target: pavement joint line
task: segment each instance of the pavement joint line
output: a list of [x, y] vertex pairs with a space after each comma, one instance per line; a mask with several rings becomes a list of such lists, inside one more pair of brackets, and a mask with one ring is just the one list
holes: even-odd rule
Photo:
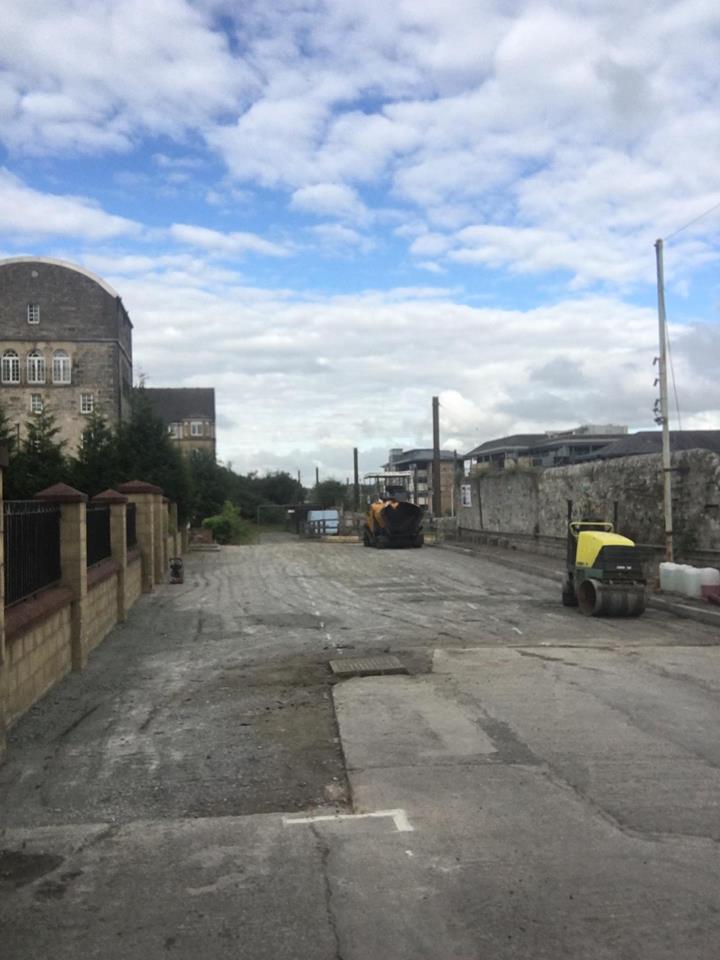
[[397, 832], [414, 832], [414, 828], [410, 823], [406, 811], [402, 809], [392, 809], [359, 814], [341, 814], [319, 815], [308, 817], [284, 817], [282, 822], [286, 826], [298, 824], [312, 824], [320, 822], [330, 822], [377, 818], [386, 818], [393, 819]]

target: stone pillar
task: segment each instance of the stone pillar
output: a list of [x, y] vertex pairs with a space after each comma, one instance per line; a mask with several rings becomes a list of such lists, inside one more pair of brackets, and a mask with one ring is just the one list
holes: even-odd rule
[[6, 746], [6, 725], [7, 703], [8, 696], [6, 683], [7, 679], [7, 671], [4, 618], [4, 520], [3, 497], [3, 468], [8, 465], [8, 452], [6, 447], [0, 445], [0, 759], [4, 753]]
[[118, 486], [117, 491], [126, 496], [129, 502], [136, 504], [136, 525], [137, 543], [141, 556], [141, 569], [142, 593], [151, 593], [155, 581], [155, 554], [156, 548], [155, 525], [155, 501], [161, 497], [162, 491], [157, 486], [139, 481], [132, 481]]
[[72, 591], [71, 616], [71, 658], [73, 670], [83, 670], [87, 660], [86, 620], [87, 570], [86, 495], [65, 484], [59, 483], [37, 493], [34, 499], [59, 505], [61, 511], [60, 530], [61, 585], [68, 587]]
[[163, 522], [163, 514], [165, 511], [162, 494], [155, 495], [154, 500], [154, 579], [155, 583], [162, 583], [164, 579], [166, 546], [163, 542], [165, 525]]
[[170, 514], [170, 525], [173, 532], [173, 556], [179, 556], [182, 552], [180, 537], [180, 533], [178, 525], [178, 510], [177, 503], [171, 503], [169, 508]]
[[163, 577], [165, 578], [167, 574], [170, 554], [168, 546], [169, 531], [169, 518], [170, 502], [168, 498], [163, 497], [162, 504], [162, 513], [161, 511], [162, 523], [163, 563]]
[[110, 530], [112, 559], [118, 564], [117, 583], [117, 609], [116, 618], [118, 622], [123, 622], [127, 616], [126, 603], [127, 542], [126, 516], [128, 497], [111, 488], [93, 497], [92, 502], [108, 506], [110, 510]]

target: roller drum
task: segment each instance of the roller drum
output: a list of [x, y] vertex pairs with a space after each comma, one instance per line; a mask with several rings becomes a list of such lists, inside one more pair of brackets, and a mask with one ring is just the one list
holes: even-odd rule
[[577, 591], [578, 603], [581, 612], [587, 616], [628, 617], [635, 617], [644, 613], [646, 601], [644, 584], [628, 584], [606, 583], [593, 579], [587, 579], [581, 583]]

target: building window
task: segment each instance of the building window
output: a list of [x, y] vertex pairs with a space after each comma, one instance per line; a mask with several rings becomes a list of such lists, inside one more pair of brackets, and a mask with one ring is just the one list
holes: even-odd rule
[[177, 439], [182, 437], [182, 423], [174, 422], [169, 424], [168, 429], [169, 436]]
[[94, 395], [91, 393], [82, 393], [80, 396], [80, 410], [81, 414], [91, 414], [94, 409]]
[[33, 393], [30, 398], [30, 407], [31, 413], [36, 414], [41, 414], [43, 411], [43, 400], [41, 394]]
[[27, 319], [28, 323], [35, 324], [39, 323], [40, 319], [40, 309], [39, 304], [33, 303], [28, 303], [27, 308]]
[[203, 428], [204, 424], [200, 421], [191, 421], [190, 428], [191, 426], [191, 437], [198, 437], [203, 436], [204, 432]]
[[45, 383], [45, 361], [43, 356], [39, 351], [35, 350], [28, 354], [27, 361], [27, 377], [28, 383]]
[[2, 383], [11, 384], [16, 384], [20, 382], [19, 357], [17, 353], [13, 350], [6, 350], [2, 357], [1, 377]]
[[67, 384], [71, 383], [71, 364], [69, 355], [64, 350], [56, 350], [53, 355], [53, 362], [52, 373], [53, 383], [60, 384]]

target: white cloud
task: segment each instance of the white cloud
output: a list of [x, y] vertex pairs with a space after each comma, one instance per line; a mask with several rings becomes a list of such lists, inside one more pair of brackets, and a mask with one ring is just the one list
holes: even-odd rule
[[[215, 385], [225, 427], [219, 431], [219, 454], [242, 470], [278, 464], [302, 466], [315, 458], [344, 478], [342, 463], [351, 463], [351, 447], [378, 451], [394, 446], [428, 446], [431, 434], [430, 397], [441, 396], [442, 441], [464, 452], [481, 441], [512, 432], [569, 428], [581, 422], [621, 422], [636, 428], [651, 428], [657, 328], [655, 309], [629, 305], [610, 297], [577, 297], [534, 309], [514, 310], [469, 306], [456, 301], [452, 290], [434, 286], [322, 297], [303, 292], [259, 290], [228, 275], [208, 276], [206, 262], [167, 263], [148, 273], [143, 262], [106, 277], [119, 290], [133, 318], [135, 364], [149, 374], [151, 385]], [[676, 327], [673, 332], [675, 368], [685, 419], [719, 427], [720, 391], [712, 360], [719, 348], [715, 327]], [[601, 336], [602, 331], [622, 331], [622, 337]]]
[[253, 233], [241, 232], [223, 232], [196, 225], [178, 224], [172, 225], [169, 229], [169, 234], [174, 240], [188, 245], [223, 254], [233, 254], [254, 253], [269, 256], [278, 257], [289, 256], [291, 252], [286, 246], [267, 240]]
[[129, 219], [104, 212], [93, 200], [84, 197], [43, 193], [30, 187], [4, 168], [0, 168], [0, 227], [6, 234], [25, 239], [59, 236], [82, 238], [88, 240], [103, 240], [114, 237], [141, 233], [141, 225]]
[[368, 212], [355, 190], [346, 185], [329, 183], [317, 183], [296, 190], [292, 195], [290, 205], [292, 209], [309, 213], [324, 217], [333, 216], [340, 219], [363, 223], [368, 220]]

